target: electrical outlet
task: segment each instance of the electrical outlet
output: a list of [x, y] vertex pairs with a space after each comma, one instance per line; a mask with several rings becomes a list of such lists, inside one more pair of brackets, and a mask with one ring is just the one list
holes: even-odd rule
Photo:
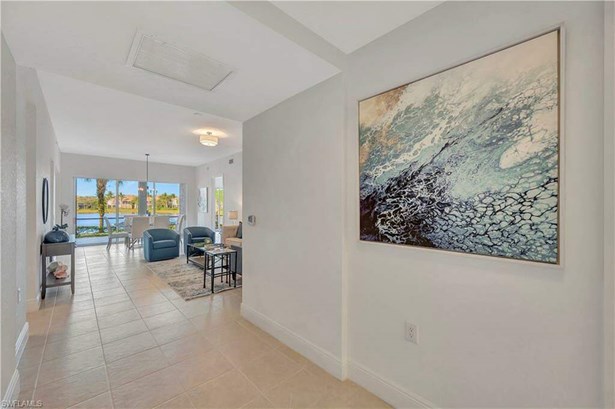
[[405, 339], [408, 341], [418, 345], [419, 341], [419, 335], [418, 328], [416, 325], [406, 321], [405, 324]]
[[17, 288], [17, 303], [21, 303], [22, 298], [21, 295], [21, 288]]

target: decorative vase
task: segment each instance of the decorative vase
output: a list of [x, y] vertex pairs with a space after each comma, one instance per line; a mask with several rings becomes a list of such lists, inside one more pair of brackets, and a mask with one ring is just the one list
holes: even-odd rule
[[65, 231], [57, 229], [56, 231], [55, 229], [45, 234], [44, 238], [44, 242], [47, 243], [57, 243], [68, 242], [70, 238], [69, 237], [69, 236]]

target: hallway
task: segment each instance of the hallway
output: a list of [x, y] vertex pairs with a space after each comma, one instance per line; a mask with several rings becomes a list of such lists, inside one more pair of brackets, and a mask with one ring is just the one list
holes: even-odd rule
[[379, 408], [389, 407], [384, 402], [350, 381], [340, 382], [289, 348], [240, 317], [241, 289], [226, 292], [186, 302], [148, 269], [140, 250], [130, 252], [115, 244], [108, 253], [103, 246], [77, 248], [76, 293], [72, 298], [69, 288], [50, 289], [39, 311], [28, 315], [30, 337], [19, 367], [21, 382], [20, 400], [40, 400], [45, 408], [79, 407], [84, 408], [149, 408], [154, 407], [189, 408], [348, 407]]

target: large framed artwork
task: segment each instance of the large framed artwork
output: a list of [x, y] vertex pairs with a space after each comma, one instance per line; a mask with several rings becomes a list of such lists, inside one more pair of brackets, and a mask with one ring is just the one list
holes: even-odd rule
[[360, 240], [382, 242], [556, 264], [559, 260], [560, 31], [555, 30], [515, 45], [361, 101], [359, 109]]

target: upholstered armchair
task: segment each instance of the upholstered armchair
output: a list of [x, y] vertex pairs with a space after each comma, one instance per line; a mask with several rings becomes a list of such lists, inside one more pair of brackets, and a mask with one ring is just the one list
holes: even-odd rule
[[207, 227], [193, 226], [191, 227], [186, 227], [183, 232], [184, 236], [184, 246], [185, 254], [188, 254], [188, 244], [196, 243], [200, 242], [204, 242], [215, 243], [215, 232]]
[[155, 228], [146, 230], [143, 234], [143, 242], [144, 256], [147, 261], [156, 261], [169, 259], [179, 257], [180, 241], [180, 235], [174, 231], [167, 228]]

